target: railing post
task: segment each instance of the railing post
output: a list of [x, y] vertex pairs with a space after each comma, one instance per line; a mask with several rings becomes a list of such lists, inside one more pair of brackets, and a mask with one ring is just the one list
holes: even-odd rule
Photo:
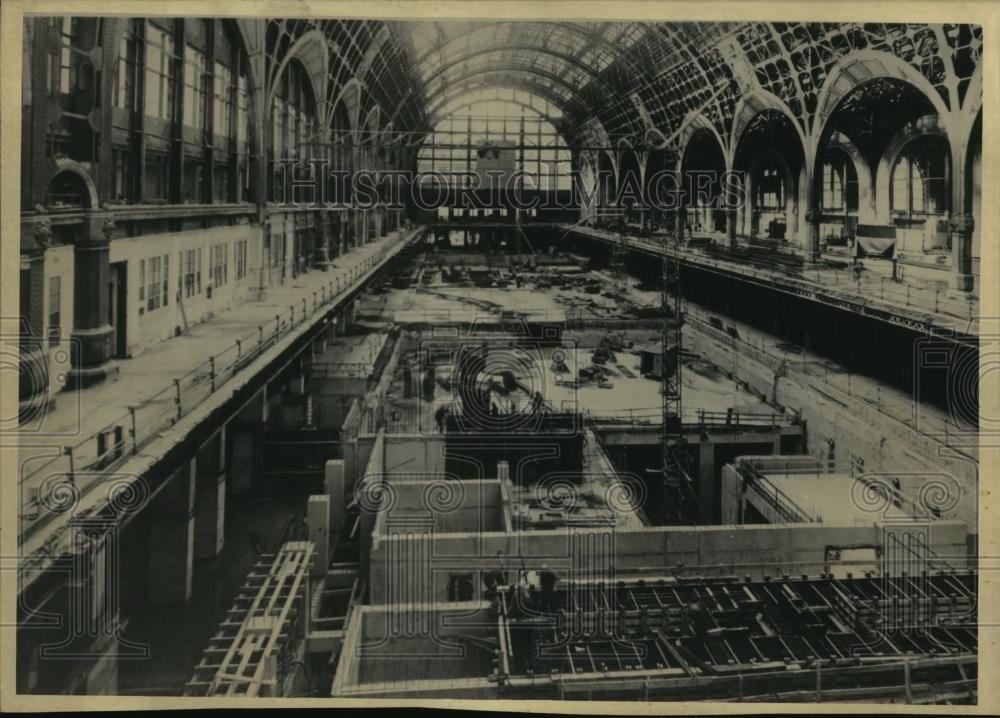
[[209, 363], [210, 361], [210, 380], [211, 392], [214, 393], [216, 386], [215, 356], [210, 356]]
[[262, 325], [258, 325], [258, 346], [262, 345], [263, 339], [263, 327]]
[[174, 379], [175, 391], [175, 402], [177, 406], [177, 420], [180, 420], [182, 413], [181, 392], [180, 379]]
[[136, 408], [133, 406], [129, 406], [128, 409], [130, 416], [131, 427], [130, 432], [132, 438], [133, 448], [133, 455], [137, 454], [137, 437], [136, 414]]

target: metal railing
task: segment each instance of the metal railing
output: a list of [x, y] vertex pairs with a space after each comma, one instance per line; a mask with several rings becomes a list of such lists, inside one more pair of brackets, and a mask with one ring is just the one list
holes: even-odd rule
[[744, 481], [746, 489], [752, 491], [781, 521], [771, 523], [810, 523], [818, 520], [803, 509], [784, 492], [772, 482], [755, 466], [751, 463], [746, 461], [737, 461], [737, 469]]
[[[878, 302], [914, 310], [922, 313], [947, 316], [970, 323], [977, 321], [979, 304], [976, 295], [951, 290], [932, 283], [923, 284], [909, 279], [898, 281], [886, 276], [874, 277], [869, 269], [857, 276], [849, 268], [813, 268], [806, 265], [791, 272], [787, 265], [764, 268], [717, 256], [699, 247], [681, 246], [678, 253], [697, 259], [700, 265], [737, 273], [753, 280], [761, 280], [771, 283], [780, 278], [782, 282], [797, 280], [817, 285], [824, 289], [837, 291], [865, 307]], [[630, 243], [659, 254], [667, 242], [674, 242], [672, 237], [643, 237], [632, 235], [626, 239]], [[576, 227], [572, 230], [608, 241], [619, 241], [618, 233], [587, 227]]]
[[63, 447], [62, 453], [36, 466], [20, 477], [22, 492], [22, 523], [18, 541], [22, 541], [60, 514], [44, 510], [48, 495], [59, 485], [70, 484], [76, 496], [82, 496], [101, 482], [104, 476], [117, 468], [163, 432], [175, 425], [278, 342], [346, 294], [366, 273], [379, 265], [394, 247], [385, 247], [334, 279], [274, 316], [272, 321], [258, 326], [226, 348], [213, 354], [156, 393], [129, 407], [127, 412], [77, 443]]

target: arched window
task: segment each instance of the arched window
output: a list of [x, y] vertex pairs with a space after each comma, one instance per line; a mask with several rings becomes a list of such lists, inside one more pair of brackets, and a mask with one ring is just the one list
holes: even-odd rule
[[762, 167], [758, 174], [757, 184], [756, 203], [757, 208], [766, 211], [782, 210], [785, 206], [785, 198], [786, 192], [784, 175], [776, 164], [770, 164]]
[[508, 96], [495, 99], [480, 99], [475, 93], [464, 100], [458, 98], [447, 105], [456, 109], [440, 120], [421, 148], [418, 158], [418, 169], [422, 172], [436, 171], [443, 174], [448, 184], [454, 184], [464, 172], [480, 173], [495, 172], [505, 173], [522, 172], [524, 189], [568, 190], [572, 187], [570, 150], [551, 120], [562, 115], [559, 110], [546, 101], [519, 91], [509, 91]]
[[284, 202], [285, 183], [282, 162], [287, 166], [287, 160], [308, 160], [314, 156], [315, 128], [315, 103], [309, 78], [303, 66], [294, 60], [287, 65], [278, 83], [270, 109], [270, 118], [272, 129], [271, 146], [272, 184], [271, 201]]
[[896, 160], [892, 176], [891, 208], [894, 215], [902, 217], [936, 215], [944, 215], [947, 209], [949, 162], [947, 141], [943, 137], [931, 135], [917, 138], [907, 144]]
[[822, 170], [822, 186], [821, 205], [824, 210], [835, 212], [847, 212], [856, 211], [858, 207], [858, 178], [853, 163], [843, 151], [830, 151], [825, 154]]

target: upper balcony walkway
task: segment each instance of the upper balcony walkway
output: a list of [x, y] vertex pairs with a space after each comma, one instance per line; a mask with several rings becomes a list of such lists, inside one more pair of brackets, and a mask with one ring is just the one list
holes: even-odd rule
[[[663, 235], [641, 236], [626, 233], [625, 240], [629, 248], [658, 256], [668, 249], [676, 249], [679, 260], [703, 270], [728, 274], [756, 284], [939, 336], [977, 335], [979, 319], [979, 297], [950, 288], [947, 283], [948, 274], [944, 271], [909, 264], [897, 266], [897, 280], [892, 278], [891, 260], [866, 258], [862, 261], [864, 269], [856, 275], [852, 270], [850, 258], [832, 253], [824, 254], [816, 264], [802, 263], [798, 255], [759, 248], [739, 238], [736, 250], [728, 250], [706, 241], [721, 236], [695, 233], [693, 241], [677, 246], [672, 237]], [[564, 231], [610, 243], [619, 242], [618, 231], [568, 224], [561, 226]]]
[[21, 557], [37, 569], [60, 552], [69, 522], [100, 510], [128, 485], [128, 477], [139, 477], [213, 410], [222, 406], [248, 380], [265, 369], [298, 338], [357, 291], [423, 229], [399, 229], [336, 258], [328, 271], [309, 271], [282, 285], [268, 288], [261, 301], [248, 301], [190, 328], [190, 333], [152, 345], [137, 357], [119, 360], [116, 377], [83, 389], [62, 391], [45, 415], [28, 431], [20, 431], [17, 445], [2, 448], [19, 452], [19, 541]]

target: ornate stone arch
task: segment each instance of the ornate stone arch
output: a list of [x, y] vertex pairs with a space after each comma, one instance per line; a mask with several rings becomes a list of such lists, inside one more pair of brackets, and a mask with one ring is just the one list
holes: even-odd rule
[[65, 157], [58, 157], [52, 160], [52, 166], [47, 186], [51, 186], [54, 179], [62, 174], [71, 174], [77, 177], [86, 191], [86, 197], [88, 204], [85, 209], [99, 209], [99, 203], [97, 187], [87, 168], [81, 163]]
[[684, 156], [693, 137], [701, 130], [709, 131], [717, 142], [723, 158], [727, 164], [725, 169], [731, 169], [731, 158], [726, 144], [715, 125], [710, 122], [701, 112], [691, 112], [684, 119], [682, 123], [683, 128], [676, 139], [679, 149], [677, 162], [679, 168]]
[[894, 55], [885, 52], [870, 50], [862, 50], [843, 57], [832, 67], [819, 93], [810, 135], [817, 143], [840, 102], [856, 89], [870, 81], [878, 79], [892, 78], [906, 82], [925, 95], [938, 114], [945, 118], [949, 113], [949, 109], [941, 96], [930, 83], [917, 69]]
[[940, 116], [934, 115], [927, 115], [904, 126], [890, 141], [882, 155], [875, 176], [876, 215], [882, 221], [887, 221], [891, 213], [890, 203], [892, 174], [900, 154], [909, 143], [919, 138], [927, 136], [936, 136], [944, 138], [949, 144], [949, 160], [951, 164], [951, 175], [953, 183], [956, 170], [953, 159], [954, 155], [948, 134]]
[[733, 116], [733, 124], [727, 149], [726, 162], [728, 167], [732, 169], [739, 144], [744, 132], [754, 118], [763, 112], [773, 110], [781, 113], [789, 120], [796, 131], [807, 165], [807, 169], [811, 172], [810, 155], [807, 151], [808, 144], [800, 122], [787, 105], [774, 94], [765, 90], [757, 90], [741, 99], [735, 108]]
[[299, 37], [289, 49], [284, 58], [271, 70], [268, 81], [265, 107], [270, 107], [277, 85], [278, 80], [290, 62], [296, 60], [304, 66], [312, 88], [317, 122], [326, 116], [326, 81], [329, 52], [325, 35], [320, 30], [312, 30]]

